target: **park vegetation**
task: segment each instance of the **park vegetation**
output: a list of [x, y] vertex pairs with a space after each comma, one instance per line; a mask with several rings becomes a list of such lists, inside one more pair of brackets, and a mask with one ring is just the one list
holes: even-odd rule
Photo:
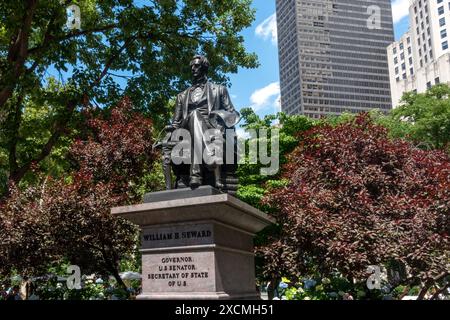
[[[84, 273], [114, 278], [119, 288], [127, 288], [119, 273], [130, 270], [139, 272], [138, 234], [135, 226], [110, 214], [110, 207], [139, 203], [144, 193], [164, 189], [164, 183], [158, 155], [152, 148], [158, 132], [170, 118], [174, 94], [187, 86], [189, 75], [188, 62], [194, 52], [204, 52], [215, 67], [209, 77], [227, 85], [227, 74], [243, 67], [252, 68], [258, 65], [255, 55], [245, 51], [240, 31], [251, 24], [255, 16], [248, 0], [218, 1], [158, 1], [149, 6], [138, 6], [131, 0], [79, 1], [83, 22], [82, 30], [67, 30], [64, 1], [30, 0], [2, 2], [0, 6], [0, 193], [0, 283], [16, 276], [38, 277], [53, 273], [65, 273], [63, 266], [78, 264]], [[280, 171], [274, 176], [260, 176], [260, 166], [244, 163], [239, 166], [239, 198], [276, 218], [277, 223], [259, 234], [256, 241], [258, 282], [270, 281], [270, 294], [289, 299], [366, 299], [399, 298], [410, 294], [422, 299], [438, 299], [449, 293], [450, 229], [450, 87], [441, 83], [424, 93], [406, 93], [400, 107], [387, 114], [376, 111], [357, 115], [349, 114], [317, 120], [298, 115], [290, 116], [281, 113], [260, 118], [249, 107], [241, 110], [244, 129], [280, 130]], [[380, 288], [368, 290], [368, 266], [377, 266], [385, 273]]]

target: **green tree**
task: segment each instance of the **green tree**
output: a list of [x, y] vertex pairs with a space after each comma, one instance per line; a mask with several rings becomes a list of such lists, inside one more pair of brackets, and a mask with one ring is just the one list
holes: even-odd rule
[[[279, 152], [276, 156], [280, 158], [280, 166], [286, 163], [286, 155], [292, 151], [298, 143], [301, 133], [310, 129], [314, 126], [315, 121], [307, 117], [300, 115], [289, 116], [283, 113], [279, 113], [276, 115], [268, 115], [261, 119], [251, 108], [244, 108], [240, 111], [244, 122], [241, 126], [246, 130], [254, 130], [265, 129], [271, 134], [271, 129], [279, 129], [280, 142], [279, 143]], [[238, 197], [244, 201], [263, 210], [260, 202], [265, 193], [268, 186], [279, 186], [283, 184], [283, 180], [280, 180], [278, 173], [272, 176], [264, 176], [260, 174], [260, 170], [263, 166], [260, 163], [254, 164], [249, 163], [249, 156], [247, 153], [244, 163], [240, 164], [238, 170], [239, 182]], [[246, 150], [249, 149], [247, 144]], [[258, 137], [258, 140], [262, 137]]]
[[[450, 140], [450, 87], [445, 84], [439, 84], [420, 94], [412, 92], [407, 93], [403, 96], [401, 106], [391, 111], [390, 118], [394, 121], [387, 124], [396, 133], [415, 142], [420, 146], [430, 149], [435, 148], [439, 149], [448, 147]], [[400, 130], [395, 128], [395, 124], [400, 124]]]
[[0, 195], [6, 193], [8, 178], [16, 174], [23, 175], [20, 181], [23, 186], [38, 183], [38, 177], [35, 173], [37, 167], [33, 164], [39, 164], [39, 170], [57, 177], [67, 170], [69, 165], [66, 159], [66, 154], [73, 136], [79, 132], [78, 124], [82, 118], [81, 113], [75, 112], [67, 123], [68, 130], [56, 141], [52, 142], [51, 152], [43, 146], [52, 138], [52, 126], [58, 114], [63, 113], [63, 106], [48, 99], [49, 95], [55, 97], [65, 89], [54, 79], [50, 78], [46, 87], [41, 91], [39, 95], [31, 94], [27, 97], [22, 96], [17, 103], [22, 107], [15, 113], [11, 112], [0, 128]]
[[[251, 0], [209, 1], [176, 0], [148, 1], [141, 5], [132, 0], [80, 0], [72, 2], [81, 8], [81, 30], [71, 30], [66, 27], [68, 1], [40, 0], [4, 1], [0, 3], [0, 126], [2, 133], [0, 144], [2, 150], [0, 171], [7, 175], [9, 182], [18, 183], [36, 165], [48, 157], [61, 140], [71, 132], [71, 126], [77, 112], [91, 105], [108, 106], [118, 103], [119, 97], [126, 95], [130, 97], [135, 108], [151, 116], [155, 123], [164, 123], [170, 112], [166, 107], [170, 98], [178, 91], [186, 86], [189, 76], [188, 62], [192, 55], [198, 52], [206, 54], [214, 67], [209, 76], [214, 80], [225, 84], [228, 80], [226, 74], [236, 72], [239, 67], [257, 67], [257, 57], [246, 52], [240, 31], [252, 23], [255, 11], [250, 8]], [[30, 104], [34, 107], [50, 108], [44, 123], [46, 134], [42, 141], [36, 141], [31, 151], [20, 157], [16, 152], [28, 138], [22, 126]], [[55, 84], [45, 78], [50, 73], [59, 77]], [[33, 101], [37, 97], [45, 97], [45, 103]]]

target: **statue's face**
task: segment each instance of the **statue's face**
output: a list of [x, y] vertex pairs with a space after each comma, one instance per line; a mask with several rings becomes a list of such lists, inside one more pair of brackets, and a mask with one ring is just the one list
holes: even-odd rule
[[199, 78], [204, 75], [204, 72], [202, 67], [201, 60], [198, 58], [196, 58], [193, 62], [191, 66], [191, 71], [194, 78]]

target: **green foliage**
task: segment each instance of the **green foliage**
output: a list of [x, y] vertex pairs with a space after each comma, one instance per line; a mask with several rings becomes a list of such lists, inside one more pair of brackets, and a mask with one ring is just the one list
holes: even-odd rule
[[338, 125], [352, 121], [356, 116], [356, 114], [347, 112], [345, 112], [339, 115], [328, 115], [327, 117], [320, 119], [320, 123], [322, 124], [334, 126], [338, 126]]
[[[39, 300], [108, 300], [113, 298], [120, 300], [127, 299], [129, 296], [125, 290], [116, 286], [115, 281], [107, 277], [103, 277], [96, 275], [82, 276], [81, 289], [68, 289], [65, 279], [68, 275], [63, 273], [61, 274], [50, 274], [46, 277], [42, 277], [33, 281], [34, 289], [33, 294], [39, 298]], [[136, 291], [140, 285], [134, 281], [129, 286], [130, 290]]]
[[[24, 3], [4, 2], [0, 8], [0, 52], [5, 53], [0, 60], [2, 87], [8, 82], [19, 84], [28, 90], [39, 81], [52, 66], [80, 92], [88, 95], [99, 103], [115, 103], [121, 94], [129, 95], [137, 107], [149, 111], [163, 111], [165, 104], [175, 91], [182, 89], [189, 78], [189, 68], [187, 64], [195, 52], [207, 53], [213, 67], [211, 78], [221, 82], [227, 82], [226, 73], [235, 73], [239, 67], [257, 67], [256, 55], [245, 52], [242, 36], [238, 33], [253, 22], [255, 12], [250, 8], [251, 0], [216, 1], [158, 1], [139, 5], [131, 0], [84, 0], [62, 3], [48, 0], [39, 2], [34, 6], [28, 6]], [[81, 30], [69, 30], [66, 26], [67, 19], [66, 6], [72, 3], [78, 5], [81, 11]], [[22, 29], [26, 29], [25, 39], [20, 39], [27, 50], [19, 53], [16, 61], [6, 61], [6, 52], [15, 52], [16, 48], [11, 46], [10, 39], [15, 37]], [[37, 64], [36, 68], [21, 70], [19, 78], [15, 79], [14, 64]], [[23, 21], [23, 14], [30, 16], [29, 25]], [[98, 86], [93, 86], [104, 73]]]
[[135, 188], [136, 189], [135, 193], [142, 197], [147, 193], [152, 192], [165, 190], [165, 180], [162, 167], [162, 161], [155, 161], [152, 167], [144, 171], [143, 174]]
[[[117, 103], [125, 95], [129, 97], [135, 109], [152, 118], [156, 128], [162, 128], [170, 117], [173, 96], [185, 87], [190, 79], [189, 61], [194, 54], [201, 53], [207, 55], [211, 63], [210, 78], [217, 82], [228, 84], [227, 74], [237, 72], [239, 67], [252, 68], [258, 65], [256, 54], [246, 52], [243, 37], [238, 33], [254, 21], [255, 13], [251, 8], [251, 0], [212, 1], [153, 1], [139, 4], [131, 0], [92, 0], [64, 1], [44, 0], [40, 1], [8, 1], [0, 3], [0, 195], [5, 193], [7, 181], [18, 184], [23, 180], [28, 184], [37, 182], [34, 169], [53, 175], [62, 175], [68, 168], [64, 157], [74, 135], [83, 135], [82, 119], [82, 111], [95, 106], [106, 110]], [[67, 18], [66, 7], [70, 4], [79, 5], [81, 12], [81, 30], [71, 30], [66, 26]]]
[[[25, 99], [15, 98], [15, 102], [20, 111], [20, 118], [15, 118], [19, 115], [11, 112], [4, 125], [0, 129], [0, 180], [3, 190], [5, 189], [9, 173], [31, 161], [41, 153], [43, 148], [52, 136], [52, 127], [56, 122], [63, 112], [65, 96], [63, 92], [66, 88], [62, 86], [54, 79], [50, 78], [46, 86], [36, 92], [31, 96]], [[21, 181], [21, 186], [25, 187], [40, 182], [37, 174], [33, 171], [38, 168], [42, 172], [47, 172], [50, 176], [58, 177], [64, 174], [69, 168], [69, 164], [67, 160], [67, 152], [74, 136], [79, 132], [79, 124], [83, 115], [76, 113], [66, 125], [72, 129], [69, 131], [56, 142], [48, 156], [39, 163], [39, 167], [28, 172]], [[15, 157], [14, 161], [11, 157]]]
[[[428, 149], [441, 148], [447, 147], [450, 141], [450, 87], [445, 84], [440, 84], [432, 87], [425, 93], [418, 94], [413, 92], [407, 93], [402, 97], [402, 105], [392, 111], [391, 118], [404, 129], [396, 133], [415, 142], [420, 146]], [[394, 125], [389, 127], [394, 130]]]
[[[330, 279], [328, 278], [317, 279], [319, 280], [306, 279], [293, 283], [285, 278], [279, 286], [282, 290], [280, 293], [286, 300], [339, 300], [348, 299], [352, 295], [349, 293], [353, 286], [345, 279], [338, 277]], [[282, 288], [287, 286], [287, 288]]]
[[265, 193], [265, 189], [256, 185], [253, 184], [245, 186], [246, 185], [240, 185], [237, 195], [240, 199], [253, 206], [259, 206], [260, 204], [260, 200], [261, 200]]
[[[315, 122], [309, 118], [299, 115], [289, 116], [283, 113], [279, 113], [276, 115], [268, 115], [261, 119], [251, 108], [244, 108], [240, 111], [245, 124], [241, 126], [246, 130], [252, 130], [267, 129], [270, 135], [272, 129], [278, 129], [280, 138], [279, 145], [279, 152], [276, 156], [280, 158], [280, 165], [286, 164], [286, 155], [296, 147], [300, 138], [302, 133], [312, 128]], [[261, 205], [261, 200], [270, 188], [277, 187], [285, 184], [285, 180], [280, 180], [279, 174], [272, 176], [261, 176], [260, 169], [264, 166], [260, 164], [249, 164], [249, 155], [247, 154], [244, 163], [240, 164], [238, 170], [239, 182], [238, 197], [242, 200], [260, 209], [269, 210], [269, 207]], [[258, 137], [258, 143], [262, 137]], [[246, 148], [248, 151], [248, 141]]]

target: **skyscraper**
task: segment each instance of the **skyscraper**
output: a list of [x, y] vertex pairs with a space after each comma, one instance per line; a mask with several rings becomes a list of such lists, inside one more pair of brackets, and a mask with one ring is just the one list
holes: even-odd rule
[[394, 40], [392, 16], [391, 0], [276, 0], [277, 12], [278, 38], [280, 70], [281, 106], [283, 111], [288, 114], [303, 114], [315, 118], [329, 114], [339, 114], [345, 111], [354, 112], [364, 111], [374, 108], [385, 110], [391, 109], [389, 74], [386, 47]]
[[410, 29], [397, 41], [391, 44], [387, 49], [388, 58], [391, 78], [391, 89], [393, 105], [395, 107], [399, 105], [403, 93], [411, 91], [415, 91], [420, 93], [424, 92], [432, 86], [439, 83], [445, 83], [450, 84], [450, 49], [449, 45], [450, 39], [450, 0], [411, 0], [409, 9]]

